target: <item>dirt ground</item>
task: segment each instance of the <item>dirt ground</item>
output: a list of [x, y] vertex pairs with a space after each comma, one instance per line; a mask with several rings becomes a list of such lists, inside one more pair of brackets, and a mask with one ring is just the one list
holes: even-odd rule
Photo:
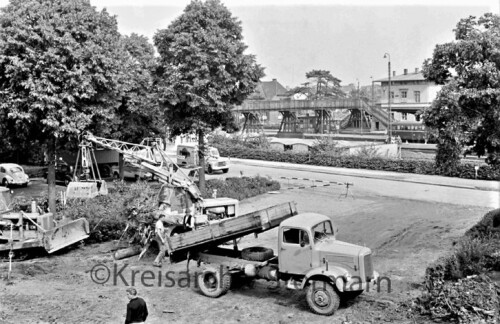
[[[151, 266], [154, 255], [150, 254], [143, 260], [137, 262], [137, 257], [113, 262], [112, 253], [115, 243], [79, 247], [55, 255], [14, 263], [13, 279], [9, 284], [5, 279], [7, 263], [0, 263], [0, 305], [0, 323], [119, 323], [124, 321], [127, 300], [125, 290], [136, 273], [134, 285], [148, 304], [149, 314], [148, 323], [385, 323], [425, 323], [424, 319], [414, 318], [398, 307], [398, 303], [420, 294], [421, 284], [426, 266], [450, 249], [454, 240], [484, 215], [489, 209], [381, 197], [357, 191], [355, 196], [341, 197], [342, 189], [336, 187], [283, 191], [278, 194], [268, 194], [242, 202], [240, 210], [242, 214], [255, 208], [264, 208], [280, 202], [296, 201], [298, 210], [322, 213], [331, 217], [339, 231], [337, 239], [366, 246], [372, 249], [375, 270], [391, 280], [391, 293], [384, 284], [381, 291], [366, 292], [356, 299], [341, 306], [337, 313], [330, 317], [317, 316], [308, 310], [303, 292], [290, 290], [270, 282], [238, 283], [225, 295], [216, 299], [205, 297], [198, 292], [192, 279], [185, 274], [186, 262], [173, 265], [164, 265], [161, 269]], [[260, 235], [258, 239], [253, 236], [245, 237], [240, 243], [240, 247], [259, 245], [270, 247], [276, 252], [276, 228]], [[112, 275], [117, 272], [116, 280], [98, 284], [91, 280], [91, 273], [101, 279], [106, 277], [105, 265]], [[191, 273], [197, 270], [196, 264], [190, 264]], [[147, 280], [139, 280], [142, 274]]]

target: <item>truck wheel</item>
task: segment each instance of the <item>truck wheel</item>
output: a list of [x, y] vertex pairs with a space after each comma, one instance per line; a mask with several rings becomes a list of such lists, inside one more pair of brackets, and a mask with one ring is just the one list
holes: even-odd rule
[[64, 181], [64, 185], [67, 186], [68, 186], [71, 181], [70, 179], [65, 179]]
[[332, 285], [325, 281], [311, 281], [307, 288], [306, 299], [308, 304], [312, 312], [321, 315], [332, 315], [339, 308], [340, 300], [339, 296]]
[[223, 169], [222, 172], [224, 173], [228, 173], [229, 169]]
[[218, 267], [208, 266], [197, 276], [197, 284], [201, 291], [204, 295], [209, 297], [216, 298], [226, 294], [229, 289], [231, 285], [232, 278], [230, 273], [222, 266]]
[[253, 261], [265, 261], [269, 259], [274, 256], [274, 253], [272, 249], [263, 247], [249, 247], [251, 248], [246, 248], [241, 251], [241, 255], [244, 260]]
[[212, 174], [213, 172], [213, 170], [211, 166], [209, 165], [208, 164], [207, 172], [208, 174]]
[[119, 173], [115, 172], [113, 174], [113, 179], [118, 180], [119, 180], [120, 176], [119, 177]]

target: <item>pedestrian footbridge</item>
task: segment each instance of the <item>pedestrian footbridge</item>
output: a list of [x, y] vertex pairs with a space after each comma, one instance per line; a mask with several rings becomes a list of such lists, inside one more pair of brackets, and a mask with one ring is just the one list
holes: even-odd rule
[[246, 101], [240, 106], [233, 109], [233, 113], [239, 118], [242, 114], [244, 118], [242, 129], [243, 132], [260, 132], [263, 128], [263, 116], [269, 116], [269, 112], [278, 112], [281, 116], [278, 137], [295, 137], [305, 133], [328, 134], [337, 133], [343, 130], [355, 129], [361, 132], [367, 132], [386, 129], [389, 123], [388, 112], [368, 103], [368, 101], [361, 99], [321, 99], [319, 100], [264, 100]]

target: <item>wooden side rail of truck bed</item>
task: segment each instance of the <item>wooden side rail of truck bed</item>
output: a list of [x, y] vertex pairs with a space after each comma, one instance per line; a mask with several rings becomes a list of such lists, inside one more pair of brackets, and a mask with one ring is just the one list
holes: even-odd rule
[[278, 226], [284, 220], [298, 214], [295, 202], [287, 202], [243, 215], [231, 218], [224, 219], [216, 223], [212, 223], [205, 227], [173, 236], [167, 238], [168, 249], [170, 253], [171, 262], [179, 262], [184, 260], [188, 251], [200, 251], [210, 247], [214, 247], [231, 240], [250, 234], [263, 232]]

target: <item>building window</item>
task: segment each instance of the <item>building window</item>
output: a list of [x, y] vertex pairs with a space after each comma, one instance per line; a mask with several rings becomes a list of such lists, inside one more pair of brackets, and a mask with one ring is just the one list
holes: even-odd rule
[[414, 91], [414, 95], [415, 101], [416, 103], [420, 103], [420, 91]]
[[420, 114], [416, 114], [415, 116], [415, 120], [418, 122], [420, 122]]
[[401, 98], [407, 98], [407, 90], [401, 90]]
[[405, 111], [403, 114], [402, 112], [402, 120], [407, 120], [408, 119], [408, 115]]

